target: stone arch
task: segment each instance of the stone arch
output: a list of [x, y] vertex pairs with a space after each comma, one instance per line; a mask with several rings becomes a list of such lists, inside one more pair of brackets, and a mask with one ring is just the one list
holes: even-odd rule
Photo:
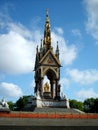
[[47, 76], [48, 80], [49, 78], [49, 83], [51, 96], [52, 98], [56, 97], [57, 93], [57, 89], [58, 83], [57, 84], [58, 78], [58, 74], [54, 68], [50, 67], [46, 67], [43, 72], [43, 78], [44, 80], [44, 76]]
[[[53, 68], [49, 67], [45, 69], [43, 73], [43, 78], [46, 74], [49, 78], [49, 73], [51, 73], [50, 76], [52, 73], [52, 76], [54, 79], [58, 79], [58, 74]], [[54, 76], [55, 77], [53, 77], [53, 76]]]

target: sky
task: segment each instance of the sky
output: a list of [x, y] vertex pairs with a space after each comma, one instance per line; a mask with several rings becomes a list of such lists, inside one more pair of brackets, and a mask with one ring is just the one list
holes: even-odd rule
[[34, 80], [34, 72], [35, 56], [36, 46], [40, 44], [41, 39], [43, 39], [46, 13], [46, 9], [48, 9], [51, 27], [52, 45], [55, 52], [56, 46], [56, 42], [58, 41], [60, 52], [61, 72], [60, 82], [61, 86], [61, 91], [70, 99], [75, 99], [80, 101], [84, 101], [85, 99], [93, 97], [94, 98], [98, 98], [98, 0], [0, 0], [0, 100], [3, 96], [8, 101], [12, 101], [14, 102], [18, 99], [24, 95], [34, 95], [34, 89], [35, 85]]

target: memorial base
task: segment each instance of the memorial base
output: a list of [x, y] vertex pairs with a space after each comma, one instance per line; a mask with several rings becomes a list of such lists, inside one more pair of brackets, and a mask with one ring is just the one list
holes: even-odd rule
[[66, 99], [57, 100], [55, 99], [48, 99], [34, 98], [35, 97], [29, 99], [26, 107], [30, 108], [31, 107], [35, 107], [39, 108], [48, 107], [61, 108], [69, 108], [68, 104]]

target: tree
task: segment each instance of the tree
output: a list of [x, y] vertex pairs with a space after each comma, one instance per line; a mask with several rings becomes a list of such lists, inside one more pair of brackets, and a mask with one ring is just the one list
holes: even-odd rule
[[26, 105], [27, 104], [27, 100], [28, 96], [22, 96], [24, 97], [20, 97], [16, 102], [16, 107], [17, 109], [15, 110], [22, 110]]
[[98, 98], [96, 98], [94, 102], [93, 112], [94, 111], [96, 113], [98, 113]]
[[84, 103], [84, 111], [87, 112], [93, 113], [98, 112], [98, 98], [94, 99], [95, 98], [89, 98], [85, 100]]
[[70, 100], [70, 106], [71, 108], [75, 108], [80, 110], [83, 111], [84, 109], [84, 107], [83, 102], [75, 100]]
[[11, 110], [15, 109], [14, 108], [14, 103], [11, 101], [6, 102], [8, 103], [10, 111]]

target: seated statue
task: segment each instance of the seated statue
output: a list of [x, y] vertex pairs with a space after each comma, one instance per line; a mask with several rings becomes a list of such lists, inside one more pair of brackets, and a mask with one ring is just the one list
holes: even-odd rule
[[47, 81], [44, 86], [44, 92], [49, 92], [49, 85]]

